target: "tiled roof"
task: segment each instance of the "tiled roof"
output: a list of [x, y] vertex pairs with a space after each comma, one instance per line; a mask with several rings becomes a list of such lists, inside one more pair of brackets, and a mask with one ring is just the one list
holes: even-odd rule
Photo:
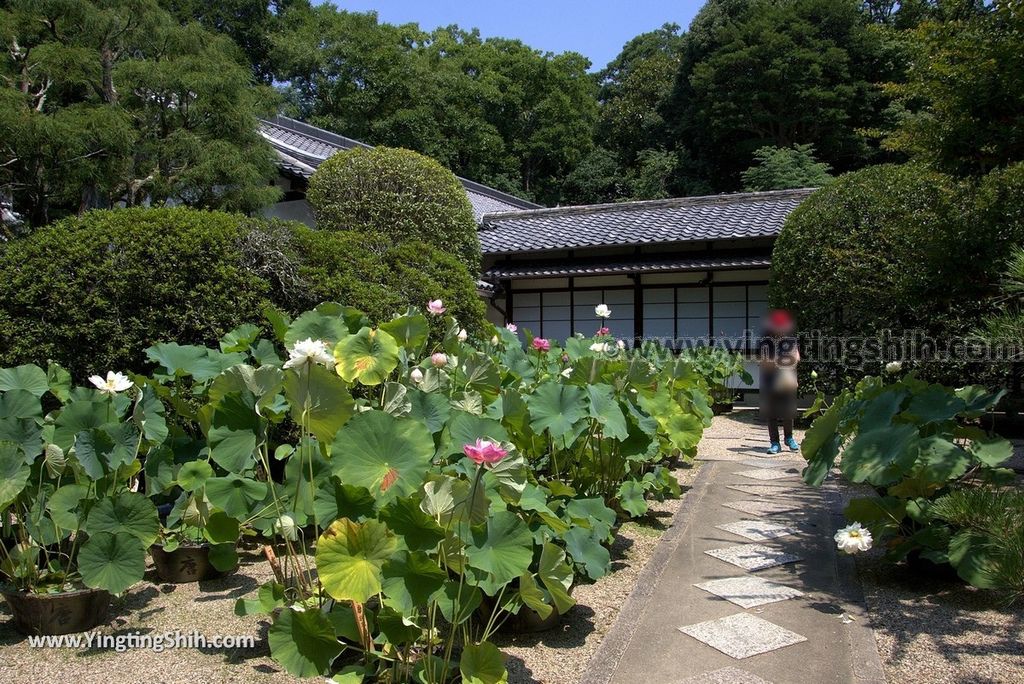
[[636, 245], [765, 237], [777, 236], [788, 214], [814, 189], [732, 194], [495, 213], [484, 216], [479, 234], [484, 254], [503, 254], [624, 245]]
[[[342, 136], [288, 117], [276, 116], [260, 122], [260, 132], [277, 153], [282, 171], [292, 176], [308, 179], [319, 164], [337, 151], [359, 147], [371, 147], [362, 142]], [[472, 181], [460, 178], [472, 205], [475, 217], [479, 222], [485, 213], [513, 211], [540, 208], [538, 205]]]
[[772, 261], [767, 253], [751, 255], [681, 256], [670, 258], [630, 258], [616, 257], [601, 259], [573, 259], [540, 261], [529, 263], [518, 262], [498, 263], [487, 270], [483, 277], [493, 281], [509, 279], [607, 275], [662, 272], [700, 271], [724, 269], [747, 269], [768, 267]]

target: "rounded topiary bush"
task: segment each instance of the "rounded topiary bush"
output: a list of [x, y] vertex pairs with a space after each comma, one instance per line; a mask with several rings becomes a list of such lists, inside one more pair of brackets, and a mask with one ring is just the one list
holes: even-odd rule
[[[957, 337], [970, 334], [989, 311], [1003, 262], [995, 257], [1006, 250], [1006, 224], [991, 210], [976, 205], [976, 187], [915, 165], [873, 167], [841, 176], [831, 185], [813, 194], [790, 215], [774, 247], [770, 295], [773, 305], [794, 310], [802, 330], [820, 337], [877, 339], [885, 330], [898, 334], [916, 330], [944, 344]], [[869, 349], [849, 359], [857, 367], [838, 365], [839, 374], [856, 376], [879, 369], [877, 354], [872, 365]], [[926, 366], [925, 373], [936, 379], [957, 380], [967, 369], [952, 362]], [[990, 196], [1002, 196], [993, 189]], [[861, 368], [861, 359], [870, 362]]]
[[405, 149], [378, 147], [354, 149], [337, 153], [321, 164], [310, 179], [307, 198], [313, 209], [319, 230], [346, 231], [382, 236], [394, 244], [413, 241], [424, 242], [456, 256], [474, 276], [480, 271], [480, 247], [472, 207], [463, 187], [455, 175], [430, 158]]
[[178, 208], [105, 210], [93, 211], [43, 228], [0, 247], [0, 367], [55, 359], [80, 378], [91, 372], [137, 368], [143, 363], [143, 350], [156, 341], [170, 340], [187, 343], [211, 343], [243, 320], [258, 320], [271, 292], [268, 281], [245, 267], [239, 244], [248, 229], [245, 217]]

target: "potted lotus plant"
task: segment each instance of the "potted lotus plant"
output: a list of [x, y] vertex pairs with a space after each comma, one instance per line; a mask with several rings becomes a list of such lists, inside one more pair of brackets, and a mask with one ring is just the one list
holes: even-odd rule
[[166, 436], [163, 408], [155, 396], [118, 372], [90, 378], [93, 387], [72, 388], [68, 374], [54, 364], [46, 371], [33, 364], [0, 370], [0, 518], [12, 527], [14, 539], [0, 549], [0, 570], [4, 579], [3, 595], [11, 608], [16, 628], [27, 634], [62, 634], [90, 629], [104, 620], [111, 595], [122, 593], [142, 578], [145, 568], [145, 549], [155, 540], [160, 529], [156, 508], [148, 498], [137, 492], [140, 456]]

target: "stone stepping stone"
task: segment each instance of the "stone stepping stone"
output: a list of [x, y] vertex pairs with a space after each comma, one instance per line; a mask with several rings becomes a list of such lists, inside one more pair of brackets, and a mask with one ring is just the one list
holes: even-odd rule
[[747, 500], [741, 501], [722, 503], [723, 506], [749, 514], [762, 517], [775, 515], [800, 510], [805, 507], [798, 502], [790, 501]]
[[717, 528], [753, 541], [765, 541], [794, 534], [799, 530], [789, 526], [762, 520], [743, 520], [726, 524], [716, 525]]
[[768, 481], [786, 478], [790, 478], [799, 475], [800, 471], [794, 468], [790, 468], [786, 470], [770, 469], [757, 469], [738, 472], [734, 474], [756, 480]]
[[714, 580], [693, 585], [698, 588], [727, 600], [743, 608], [747, 609], [805, 595], [799, 590], [754, 576], [732, 577]]
[[700, 674], [683, 680], [678, 684], [770, 684], [772, 683], [759, 677], [749, 672], [733, 667], [728, 667]]
[[748, 460], [742, 461], [742, 465], [765, 469], [774, 468], [788, 469], [792, 468], [800, 470], [808, 463], [802, 460], [784, 459], [774, 460], [764, 459], [762, 460]]
[[803, 491], [801, 487], [785, 484], [742, 484], [740, 485], [727, 485], [727, 488], [747, 494], [758, 496], [769, 496], [778, 495], [783, 496]]
[[804, 560], [800, 556], [784, 552], [780, 550], [759, 544], [743, 544], [734, 546], [704, 551], [706, 554], [749, 571], [756, 571]]
[[745, 613], [738, 613], [730, 616], [678, 628], [680, 631], [733, 658], [740, 659], [772, 651], [806, 641], [806, 637], [792, 632], [759, 617]]

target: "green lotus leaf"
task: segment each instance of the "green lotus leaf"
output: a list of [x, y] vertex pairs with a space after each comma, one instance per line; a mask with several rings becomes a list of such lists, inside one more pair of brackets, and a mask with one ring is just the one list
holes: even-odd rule
[[322, 454], [316, 443], [309, 439], [304, 439], [296, 453], [291, 456], [286, 464], [283, 491], [292, 513], [297, 515], [296, 520], [303, 524], [315, 514], [315, 496], [320, 484], [331, 478], [331, 464]]
[[37, 366], [29, 364], [10, 368], [0, 368], [0, 392], [6, 392], [14, 390], [24, 390], [38, 398], [45, 394], [50, 388], [46, 372]]
[[[83, 484], [68, 484], [60, 487], [50, 496], [46, 504], [46, 508], [54, 522], [63, 529], [70, 530], [76, 530], [82, 525], [80, 506], [82, 502], [89, 495], [89, 487]], [[0, 481], [0, 488], [4, 485]]]
[[320, 579], [326, 591], [337, 600], [350, 600], [363, 603], [382, 590], [382, 565], [398, 548], [398, 541], [385, 524], [371, 519], [360, 524], [344, 518], [333, 523], [319, 538], [316, 553], [316, 562]]
[[91, 588], [103, 589], [114, 594], [120, 594], [134, 584], [142, 579], [145, 571], [145, 547], [138, 537], [125, 531], [115, 533], [103, 532], [91, 534], [79, 551], [77, 565], [84, 584]]
[[994, 436], [975, 440], [971, 443], [970, 451], [977, 460], [991, 467], [997, 467], [1013, 456], [1013, 444], [1003, 437]]
[[285, 590], [283, 585], [273, 581], [269, 581], [260, 586], [257, 593], [257, 599], [237, 599], [234, 608], [234, 613], [239, 616], [256, 615], [264, 615], [272, 613], [276, 608], [283, 607], [286, 602]]
[[443, 587], [432, 595], [430, 601], [436, 603], [444, 618], [453, 626], [461, 624], [470, 618], [482, 603], [482, 593], [478, 587], [450, 580], [445, 583]]
[[520, 576], [519, 580], [518, 595], [523, 604], [538, 614], [542, 620], [548, 618], [554, 610], [553, 606], [549, 604], [547, 596], [537, 583], [532, 574], [527, 573]]
[[566, 554], [562, 549], [550, 542], [545, 542], [542, 548], [538, 573], [540, 580], [551, 596], [552, 600], [560, 615], [565, 615], [575, 602], [568, 593], [572, 586], [574, 577], [572, 569], [566, 561]]
[[377, 497], [386, 501], [392, 498], [411, 494], [419, 488], [430, 465], [434, 451], [433, 440], [428, 430], [420, 423], [411, 419], [397, 418], [380, 411], [367, 411], [352, 418], [337, 434], [331, 448], [335, 472], [343, 483], [366, 488]]
[[467, 444], [474, 444], [477, 439], [486, 439], [498, 442], [506, 442], [510, 439], [507, 431], [499, 421], [462, 411], [452, 411], [448, 423], [448, 432], [449, 440], [446, 450], [447, 455], [459, 453], [463, 453], [463, 447]]
[[461, 363], [456, 369], [456, 383], [464, 389], [478, 393], [483, 397], [484, 403], [490, 404], [498, 396], [501, 384], [501, 377], [499, 369], [489, 357], [481, 353], [473, 353], [460, 359]]
[[207, 541], [214, 544], [225, 544], [230, 543], [233, 547], [238, 538], [240, 532], [240, 528], [238, 520], [228, 515], [222, 511], [215, 511], [209, 515], [205, 523], [204, 530], [204, 536]]
[[436, 521], [421, 510], [416, 496], [395, 499], [381, 509], [379, 516], [384, 523], [404, 541], [405, 546], [411, 551], [431, 551], [445, 536], [444, 531]]
[[923, 480], [941, 485], [945, 485], [948, 481], [958, 478], [965, 473], [971, 462], [969, 454], [963, 449], [948, 439], [938, 435], [934, 435], [922, 439], [920, 443], [920, 455], [922, 466], [919, 475]]
[[996, 588], [999, 575], [999, 567], [998, 550], [985, 535], [970, 531], [962, 531], [952, 537], [949, 543], [948, 558], [950, 563], [956, 570], [960, 578], [977, 588], [986, 589]]
[[62, 403], [67, 403], [70, 397], [72, 388], [72, 378], [69, 372], [59, 364], [52, 361], [49, 361], [47, 369], [47, 380], [50, 392]]
[[229, 472], [240, 473], [253, 467], [256, 461], [255, 454], [261, 429], [261, 419], [256, 410], [256, 403], [254, 395], [247, 391], [229, 393], [214, 405], [208, 436], [211, 458], [219, 465]]
[[23, 459], [26, 463], [32, 462], [43, 450], [42, 429], [36, 419], [0, 418], [0, 441], [15, 443], [24, 454]]
[[620, 405], [614, 394], [614, 389], [609, 385], [597, 384], [587, 386], [586, 390], [590, 403], [589, 411], [591, 417], [599, 423], [604, 436], [612, 439], [625, 440], [628, 435], [626, 420]]
[[963, 387], [955, 390], [955, 395], [965, 402], [964, 414], [970, 418], [977, 418], [993, 409], [1006, 394], [1005, 389], [990, 393], [984, 386], [973, 385]]
[[[361, 643], [360, 626], [356, 618], [351, 602], [336, 602], [327, 617], [333, 626], [336, 636], [357, 644]], [[363, 616], [370, 633], [374, 632], [376, 627], [374, 613], [370, 611], [364, 611]]]
[[39, 397], [29, 391], [20, 389], [6, 391], [0, 395], [0, 419], [34, 419], [42, 417], [42, 409]]
[[345, 380], [349, 382], [357, 381], [365, 385], [376, 385], [385, 381], [390, 373], [399, 365], [399, 347], [394, 338], [386, 332], [366, 327], [358, 332], [342, 338], [334, 349], [334, 354], [337, 365], [337, 373]]
[[558, 533], [568, 530], [568, 525], [554, 513], [548, 504], [547, 492], [539, 487], [531, 483], [526, 483], [517, 501], [518, 505], [522, 510], [536, 513], [553, 532]]
[[177, 484], [184, 490], [188, 492], [192, 492], [197, 490], [204, 485], [207, 480], [215, 475], [213, 469], [207, 461], [203, 460], [198, 460], [185, 463], [179, 468], [176, 479]]
[[80, 432], [99, 428], [108, 423], [118, 419], [108, 401], [74, 400], [64, 406], [55, 420], [55, 427], [52, 442], [58, 445], [67, 453], [75, 443], [76, 437]]
[[859, 433], [891, 426], [893, 417], [900, 413], [902, 404], [908, 394], [907, 390], [901, 387], [896, 387], [882, 392], [868, 401], [859, 421]]
[[378, 613], [377, 618], [377, 627], [390, 644], [398, 646], [416, 641], [422, 635], [423, 630], [415, 621], [389, 606], [384, 605]]
[[383, 578], [382, 585], [386, 604], [406, 615], [414, 615], [420, 606], [427, 605], [432, 594], [441, 589], [449, 575], [434, 560], [422, 551], [400, 553], [385, 562], [382, 570]]
[[208, 556], [211, 565], [217, 570], [221, 572], [229, 572], [235, 569], [238, 565], [239, 560], [234, 539], [229, 543], [225, 543], [213, 544], [210, 548]]
[[465, 553], [470, 566], [488, 573], [495, 584], [505, 584], [527, 571], [533, 556], [533, 538], [528, 527], [514, 514], [508, 511], [500, 511], [488, 517], [485, 525], [475, 526], [472, 530], [472, 541], [467, 545]]
[[566, 509], [566, 513], [575, 524], [593, 529], [598, 539], [606, 539], [610, 537], [612, 527], [616, 521], [616, 512], [606, 505], [601, 498], [589, 498], [587, 499], [574, 499], [568, 502]]
[[957, 396], [950, 390], [940, 385], [930, 385], [926, 390], [914, 396], [905, 412], [921, 423], [941, 423], [952, 419], [967, 408], [964, 400]]
[[260, 335], [262, 330], [259, 326], [249, 323], [238, 326], [221, 337], [219, 344], [220, 350], [225, 353], [238, 352], [243, 352], [247, 351]]
[[133, 414], [133, 418], [148, 441], [154, 444], [162, 443], [168, 435], [168, 430], [166, 422], [164, 405], [150, 385], [144, 385], [141, 390], [142, 396], [141, 401], [137, 402]]
[[882, 486], [892, 484], [907, 474], [915, 463], [919, 454], [921, 441], [916, 426], [903, 424], [860, 433], [845, 449], [840, 466], [844, 475], [855, 483], [867, 482], [873, 485]]
[[569, 443], [568, 437], [573, 436], [576, 423], [587, 416], [586, 392], [579, 387], [564, 385], [553, 382], [548, 382], [538, 387], [534, 394], [526, 398], [531, 419], [530, 426], [536, 433], [547, 432], [558, 443], [563, 446]]
[[27, 485], [32, 469], [25, 462], [21, 451], [16, 443], [4, 441], [0, 441], [0, 511], [4, 511], [17, 498]]
[[104, 531], [112, 534], [125, 533], [134, 536], [146, 547], [154, 543], [159, 534], [160, 524], [156, 506], [144, 495], [133, 492], [124, 492], [115, 496], [101, 499], [95, 503], [89, 512], [85, 527], [91, 536]]
[[329, 619], [319, 609], [309, 608], [301, 611], [291, 608], [285, 608], [280, 613], [269, 630], [267, 637], [272, 656], [289, 674], [298, 677], [309, 677], [328, 674], [333, 661], [344, 649], [336, 637], [334, 629]]
[[267, 494], [267, 484], [238, 476], [233, 473], [225, 477], [215, 477], [207, 480], [205, 486], [205, 493], [210, 502], [229, 516], [241, 519], [248, 517], [257, 503], [261, 502]]
[[230, 394], [243, 394], [247, 392], [257, 398], [260, 406], [268, 405], [272, 399], [280, 392], [284, 383], [284, 374], [280, 368], [272, 365], [266, 365], [256, 368], [247, 364], [239, 364], [228, 369], [217, 376], [211, 384], [208, 391], [208, 398], [211, 403], [217, 404]]
[[431, 480], [423, 484], [423, 499], [421, 503], [421, 509], [426, 513], [436, 519], [441, 519], [446, 517], [453, 511], [455, 504], [452, 478], [445, 477], [438, 480]]
[[332, 476], [319, 482], [315, 495], [313, 507], [316, 523], [325, 528], [332, 522], [340, 518], [347, 518], [358, 522], [376, 516], [376, 502], [374, 498], [366, 488], [341, 483], [337, 477]]
[[283, 340], [286, 347], [291, 348], [297, 342], [308, 339], [325, 341], [331, 347], [349, 333], [349, 328], [341, 317], [333, 313], [326, 313], [319, 310], [314, 310], [305, 313], [294, 320], [288, 328]]
[[429, 323], [423, 314], [411, 311], [405, 315], [397, 317], [386, 323], [379, 325], [380, 329], [391, 335], [396, 341], [400, 345], [410, 352], [415, 353], [423, 347], [429, 337]]
[[[197, 382], [204, 382], [213, 378], [221, 372], [221, 366], [210, 354], [208, 348], [192, 345], [181, 345], [172, 342], [157, 344], [148, 348], [145, 352], [148, 358], [158, 365], [157, 374], [173, 377], [179, 377], [192, 376]], [[239, 357], [239, 362], [244, 361], [244, 357]]]
[[464, 648], [460, 660], [460, 669], [463, 684], [503, 684], [508, 682], [508, 674], [504, 664], [504, 657], [499, 649], [488, 641], [478, 644], [467, 644]]
[[341, 427], [350, 419], [354, 412], [355, 403], [344, 381], [327, 368], [317, 365], [312, 365], [302, 372], [290, 371], [286, 373], [284, 383], [285, 396], [289, 404], [292, 418], [300, 425], [304, 425], [322, 444], [330, 444]]
[[644, 495], [645, 490], [642, 484], [635, 480], [628, 480], [621, 483], [618, 489], [617, 493], [619, 504], [631, 517], [636, 518], [645, 515], [648, 509], [648, 505]]
[[431, 433], [437, 433], [443, 428], [449, 417], [450, 407], [447, 398], [442, 394], [435, 392], [425, 392], [418, 389], [408, 389], [407, 398], [410, 404], [409, 416], [424, 423]]
[[592, 529], [576, 526], [561, 535], [568, 552], [576, 564], [583, 567], [586, 574], [589, 578], [595, 580], [609, 573], [611, 564], [610, 551], [601, 543], [602, 537]]

